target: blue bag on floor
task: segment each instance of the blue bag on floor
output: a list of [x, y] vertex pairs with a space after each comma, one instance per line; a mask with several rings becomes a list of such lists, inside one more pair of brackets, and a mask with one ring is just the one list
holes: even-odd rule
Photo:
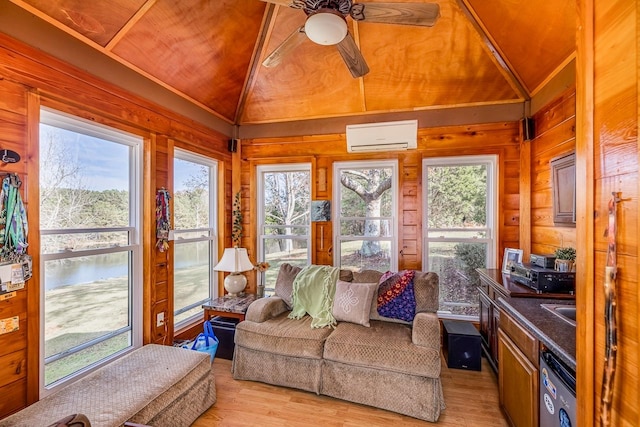
[[208, 321], [204, 321], [204, 332], [199, 334], [194, 341], [190, 348], [190, 349], [202, 352], [209, 353], [210, 357], [210, 361], [213, 362], [216, 352], [218, 347], [219, 341], [215, 335], [211, 323]]

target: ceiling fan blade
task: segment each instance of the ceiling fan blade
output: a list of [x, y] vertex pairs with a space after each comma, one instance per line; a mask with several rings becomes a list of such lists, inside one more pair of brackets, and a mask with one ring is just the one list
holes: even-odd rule
[[440, 15], [440, 6], [436, 3], [368, 3], [357, 3], [353, 5], [350, 11], [351, 17], [357, 21], [421, 26], [433, 26]]
[[306, 35], [304, 31], [304, 25], [296, 30], [268, 55], [262, 63], [263, 66], [268, 67], [274, 67], [281, 63], [283, 58], [289, 54], [305, 40], [307, 39]]
[[344, 39], [336, 45], [338, 50], [349, 70], [354, 78], [362, 77], [370, 71], [367, 64], [350, 33], [347, 33]]
[[261, 1], [273, 4], [282, 6], [295, 8], [298, 9], [303, 7], [304, 5], [304, 1], [296, 0], [261, 0]]

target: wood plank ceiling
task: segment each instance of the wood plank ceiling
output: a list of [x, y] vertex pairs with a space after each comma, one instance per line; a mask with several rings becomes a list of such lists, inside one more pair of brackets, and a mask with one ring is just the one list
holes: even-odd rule
[[[575, 1], [566, 0], [430, 0], [439, 3], [441, 16], [433, 28], [348, 21], [350, 30], [371, 70], [362, 78], [352, 78], [334, 46], [320, 46], [306, 39], [275, 68], [266, 68], [260, 64], [289, 34], [304, 24], [306, 16], [302, 11], [257, 0], [126, 0], [95, 1], [77, 0], [10, 0], [17, 5], [232, 124], [274, 123], [319, 118], [343, 117], [367, 114], [521, 102], [535, 94], [545, 82], [575, 56]], [[427, 2], [423, 0], [401, 0], [405, 2]], [[387, 3], [400, 0], [382, 0]]]

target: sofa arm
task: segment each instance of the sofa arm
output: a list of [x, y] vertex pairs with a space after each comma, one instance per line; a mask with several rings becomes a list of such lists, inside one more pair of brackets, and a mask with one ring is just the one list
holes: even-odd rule
[[261, 323], [277, 316], [287, 311], [288, 310], [284, 301], [281, 297], [273, 296], [272, 297], [260, 298], [251, 303], [246, 312], [245, 319], [252, 322]]
[[421, 312], [416, 314], [413, 322], [412, 331], [412, 340], [413, 344], [421, 346], [435, 349], [439, 351], [441, 345], [440, 324], [437, 314], [432, 312]]

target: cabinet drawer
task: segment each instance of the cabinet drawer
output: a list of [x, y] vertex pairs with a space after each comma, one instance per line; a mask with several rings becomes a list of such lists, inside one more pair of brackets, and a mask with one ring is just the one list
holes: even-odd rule
[[499, 328], [511, 338], [511, 339], [528, 359], [533, 363], [536, 368], [539, 366], [539, 343], [537, 339], [533, 337], [516, 322], [512, 317], [501, 311], [500, 323]]

